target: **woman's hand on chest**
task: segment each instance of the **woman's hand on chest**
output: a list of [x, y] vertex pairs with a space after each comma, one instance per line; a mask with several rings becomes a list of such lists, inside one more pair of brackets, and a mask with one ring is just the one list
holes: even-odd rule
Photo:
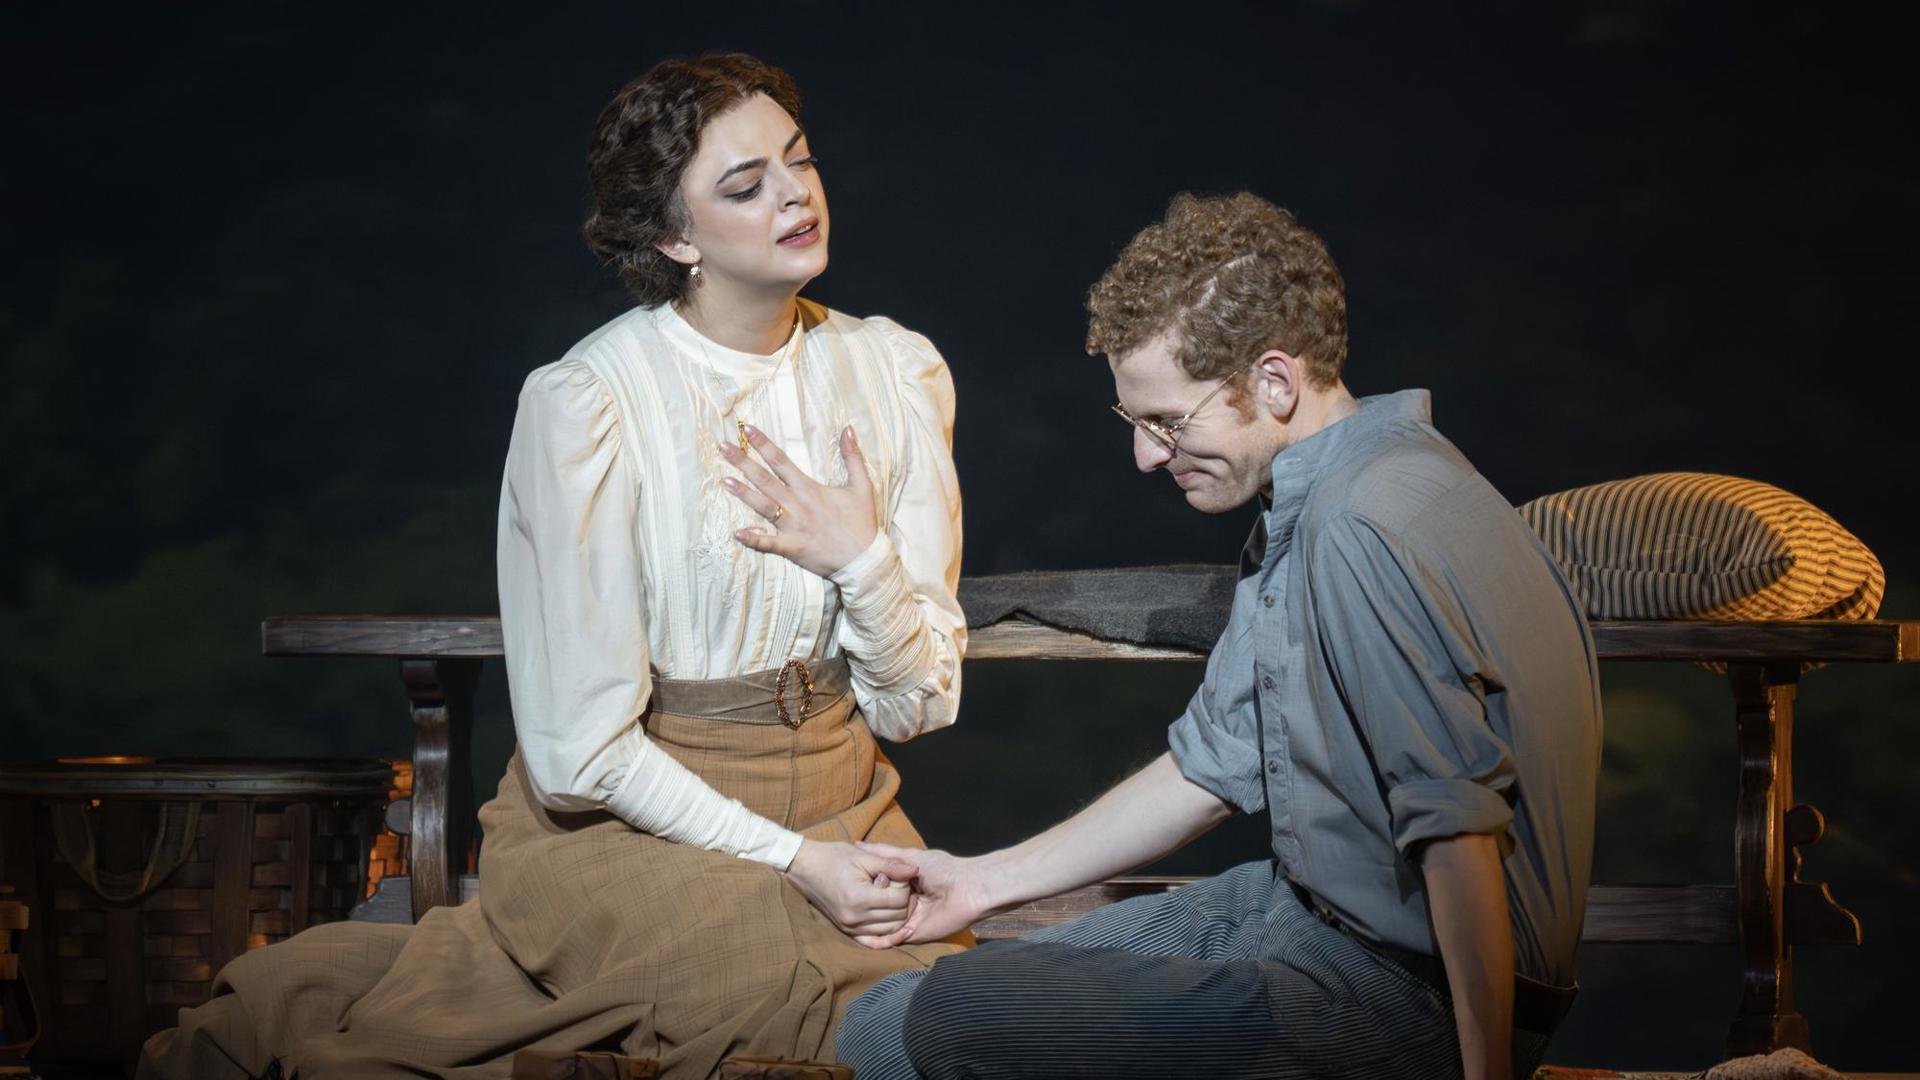
[[767, 526], [739, 530], [735, 536], [742, 544], [757, 551], [780, 556], [821, 577], [831, 576], [867, 549], [877, 533], [872, 485], [864, 458], [850, 425], [839, 434], [839, 448], [848, 471], [845, 485], [824, 485], [806, 474], [760, 430], [749, 425], [742, 429], [753, 454], [732, 443], [721, 443], [721, 456], [742, 473], [742, 477], [722, 480], [728, 491], [767, 521]]

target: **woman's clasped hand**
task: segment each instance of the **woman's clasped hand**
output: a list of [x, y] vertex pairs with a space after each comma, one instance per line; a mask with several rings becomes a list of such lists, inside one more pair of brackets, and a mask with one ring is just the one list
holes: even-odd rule
[[866, 851], [850, 843], [804, 840], [786, 872], [788, 878], [817, 909], [859, 943], [874, 948], [887, 948], [912, 915], [914, 896], [910, 883], [918, 871], [910, 861]]

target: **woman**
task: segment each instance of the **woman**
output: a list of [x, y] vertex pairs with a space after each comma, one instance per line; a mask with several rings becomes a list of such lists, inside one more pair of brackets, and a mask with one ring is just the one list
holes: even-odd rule
[[956, 599], [961, 508], [950, 453], [952, 387], [943, 362], [925, 339], [883, 319], [855, 320], [797, 297], [827, 263], [829, 212], [788, 75], [747, 56], [664, 62], [622, 91], [600, 116], [589, 158], [596, 207], [585, 228], [589, 246], [620, 273], [641, 303], [526, 380], [508, 456], [500, 513], [499, 594], [518, 747], [496, 796], [483, 810], [480, 902], [432, 911], [414, 928], [328, 925], [235, 961], [221, 976], [222, 995], [149, 1043], [142, 1066], [159, 1075], [260, 1075], [276, 1060], [290, 1076], [506, 1076], [515, 1051], [607, 1050], [661, 1061], [666, 1076], [706, 1077], [726, 1058], [830, 1060], [841, 1007], [887, 974], [924, 966], [964, 943], [882, 948], [909, 913], [911, 868], [860, 851], [853, 840], [921, 845], [893, 797], [899, 781], [869, 732], [900, 740], [953, 722], [966, 629]]

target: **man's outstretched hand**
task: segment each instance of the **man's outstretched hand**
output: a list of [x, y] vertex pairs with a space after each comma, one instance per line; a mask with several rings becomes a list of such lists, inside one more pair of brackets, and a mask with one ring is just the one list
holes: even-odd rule
[[912, 882], [913, 902], [905, 923], [892, 933], [879, 937], [882, 946], [941, 940], [970, 926], [994, 910], [986, 892], [981, 860], [959, 858], [942, 851], [913, 849], [856, 841], [856, 848], [875, 858], [912, 865], [917, 870]]
[[[944, 852], [861, 842], [853, 846], [866, 857], [911, 868], [911, 902], [899, 925], [882, 934], [880, 918], [862, 932], [878, 938], [878, 947], [944, 939], [987, 916], [1037, 898], [1062, 894], [1161, 858], [1231, 815], [1234, 807], [1185, 778], [1170, 751], [1119, 784], [1074, 817], [1021, 844], [977, 857], [959, 858]], [[883, 869], [891, 882], [903, 876]]]
[[808, 900], [842, 930], [862, 944], [881, 949], [896, 943], [890, 939], [904, 928], [914, 904], [910, 883], [918, 872], [912, 862], [867, 851], [847, 843], [804, 840], [785, 874]]

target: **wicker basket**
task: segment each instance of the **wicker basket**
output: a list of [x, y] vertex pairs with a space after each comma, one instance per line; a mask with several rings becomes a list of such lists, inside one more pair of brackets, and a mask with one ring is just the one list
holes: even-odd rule
[[386, 805], [393, 771], [380, 760], [99, 758], [0, 766], [0, 884], [11, 885], [36, 916], [21, 950], [23, 973], [43, 1008], [45, 1029], [36, 1060], [131, 1060], [149, 1033], [176, 1023], [177, 1009], [206, 1001], [214, 973], [235, 956], [317, 924], [342, 919], [366, 893], [370, 851]]

